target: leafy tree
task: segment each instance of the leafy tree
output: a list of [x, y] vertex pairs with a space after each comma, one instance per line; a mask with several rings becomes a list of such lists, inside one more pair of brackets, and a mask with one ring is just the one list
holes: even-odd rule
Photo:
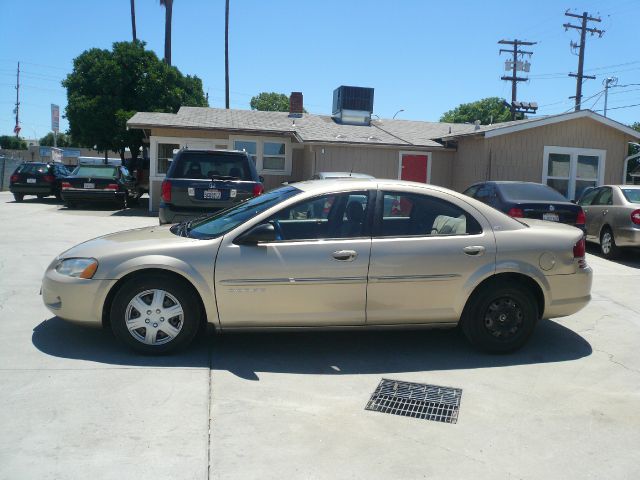
[[177, 69], [159, 60], [155, 53], [145, 49], [145, 43], [138, 40], [134, 42], [114, 42], [112, 51], [94, 48], [84, 52], [75, 59], [73, 70], [62, 83], [67, 89], [67, 99], [66, 115], [70, 126], [69, 132], [75, 143], [84, 146], [95, 146], [101, 151], [118, 150], [123, 158], [125, 147], [129, 147], [132, 157], [136, 158], [142, 145], [143, 132], [139, 130], [126, 130], [126, 121], [138, 111], [150, 111], [176, 113], [181, 106], [207, 106], [200, 78], [183, 74]]
[[[75, 146], [72, 141], [71, 137], [63, 133], [58, 133], [57, 138], [57, 146], [61, 148]], [[50, 132], [43, 137], [39, 141], [40, 146], [54, 146], [54, 133]]]
[[21, 138], [11, 135], [2, 135], [0, 138], [0, 148], [4, 149], [15, 150], [27, 150], [27, 145], [25, 141]]
[[287, 112], [289, 111], [289, 99], [287, 95], [281, 93], [271, 92], [262, 92], [251, 98], [250, 103], [251, 110]]
[[484, 125], [503, 122], [511, 120], [511, 113], [503, 98], [495, 97], [490, 97], [478, 101], [459, 105], [454, 109], [446, 112], [441, 116], [440, 121], [450, 123], [472, 123], [478, 120]]

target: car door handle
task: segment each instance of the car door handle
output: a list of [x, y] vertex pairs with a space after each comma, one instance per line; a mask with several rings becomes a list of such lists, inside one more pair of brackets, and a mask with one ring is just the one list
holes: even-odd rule
[[356, 251], [352, 250], [339, 250], [332, 253], [332, 257], [337, 260], [340, 261], [352, 261], [356, 259], [358, 255]]
[[608, 212], [608, 210], [604, 210], [602, 213], [603, 216], [607, 214]]
[[486, 249], [482, 246], [468, 246], [463, 248], [463, 252], [467, 255], [472, 256], [480, 256], [484, 254], [485, 250]]

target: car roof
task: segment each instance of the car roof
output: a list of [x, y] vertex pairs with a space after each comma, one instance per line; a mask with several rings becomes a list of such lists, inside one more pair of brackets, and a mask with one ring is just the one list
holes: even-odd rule
[[453, 193], [459, 195], [463, 195], [445, 188], [430, 184], [402, 180], [390, 179], [366, 178], [340, 177], [342, 178], [336, 178], [308, 180], [289, 184], [303, 191], [325, 190], [329, 191], [347, 186], [354, 189], [361, 188], [365, 189], [376, 188], [413, 187], [446, 193]]
[[362, 173], [352, 172], [319, 172], [315, 174], [326, 179], [331, 178], [375, 178], [371, 175]]

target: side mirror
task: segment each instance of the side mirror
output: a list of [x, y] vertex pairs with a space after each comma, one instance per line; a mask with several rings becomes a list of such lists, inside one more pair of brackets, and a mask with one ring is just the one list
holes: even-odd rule
[[235, 241], [236, 244], [245, 245], [256, 245], [265, 242], [271, 242], [277, 240], [276, 232], [274, 226], [268, 223], [258, 225], [242, 235]]

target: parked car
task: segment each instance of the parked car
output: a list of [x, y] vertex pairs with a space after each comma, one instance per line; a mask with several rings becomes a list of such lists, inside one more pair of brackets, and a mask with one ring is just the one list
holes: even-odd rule
[[640, 247], [640, 185], [605, 185], [587, 192], [579, 199], [578, 203], [584, 209], [586, 217], [586, 236], [587, 240], [598, 243], [603, 257], [614, 258], [619, 256], [623, 247]]
[[505, 181], [489, 181], [477, 183], [465, 190], [464, 194], [483, 202], [515, 218], [530, 218], [563, 223], [575, 226], [585, 231], [585, 213], [581, 207], [569, 201], [557, 191], [547, 185], [531, 182]]
[[23, 201], [25, 195], [34, 195], [40, 198], [51, 196], [61, 199], [61, 187], [62, 179], [70, 173], [65, 165], [58, 163], [25, 162], [19, 165], [11, 176], [9, 188], [17, 202]]
[[[98, 326], [107, 324], [124, 343], [143, 353], [164, 353], [187, 346], [206, 320], [220, 331], [278, 328], [342, 327], [375, 328], [460, 327], [475, 346], [490, 352], [507, 352], [521, 347], [531, 334], [538, 319], [560, 317], [578, 312], [590, 299], [592, 272], [585, 262], [585, 241], [581, 230], [563, 224], [527, 219], [518, 221], [464, 195], [443, 188], [395, 180], [323, 180], [284, 185], [205, 219], [115, 233], [77, 245], [56, 257], [46, 269], [41, 291], [46, 307], [58, 317], [80, 324]], [[387, 198], [397, 201], [402, 210], [384, 212]], [[313, 206], [331, 204], [328, 211]]]
[[136, 183], [136, 186], [139, 196], [149, 192], [149, 184], [150, 162], [149, 158], [138, 157], [135, 160], [131, 159], [128, 163], [127, 168], [135, 179]]
[[187, 220], [209, 213], [228, 208], [249, 198], [262, 194], [264, 189], [253, 162], [246, 152], [226, 150], [194, 150], [182, 149], [176, 153], [161, 187], [161, 200], [159, 208], [159, 219], [161, 224]]
[[74, 208], [81, 203], [115, 203], [124, 209], [137, 202], [139, 197], [134, 179], [125, 167], [109, 165], [79, 165], [62, 183], [62, 197], [67, 208]]
[[318, 172], [312, 176], [311, 180], [324, 179], [352, 178], [363, 179], [368, 178], [370, 179], [374, 177], [370, 175], [362, 173], [350, 172]]

